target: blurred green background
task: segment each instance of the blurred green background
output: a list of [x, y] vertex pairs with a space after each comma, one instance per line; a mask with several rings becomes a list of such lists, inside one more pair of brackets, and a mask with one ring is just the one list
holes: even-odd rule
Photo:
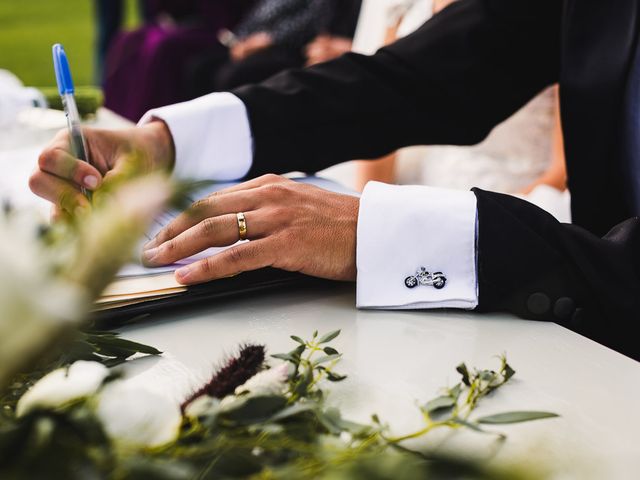
[[[18, 76], [26, 85], [41, 86], [55, 86], [51, 55], [51, 46], [55, 43], [62, 43], [67, 51], [76, 85], [94, 85], [94, 16], [92, 0], [0, 0], [0, 68], [9, 70]], [[126, 28], [132, 28], [138, 20], [135, 1], [127, 0]]]

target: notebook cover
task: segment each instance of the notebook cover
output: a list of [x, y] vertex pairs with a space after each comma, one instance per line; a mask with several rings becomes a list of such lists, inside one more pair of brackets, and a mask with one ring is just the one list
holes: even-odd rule
[[188, 287], [186, 291], [174, 295], [101, 311], [94, 312], [94, 325], [98, 328], [114, 328], [130, 323], [137, 317], [159, 311], [166, 312], [171, 309], [182, 308], [233, 296], [263, 290], [294, 286], [305, 286], [316, 283], [325, 283], [330, 281], [310, 277], [296, 272], [289, 272], [272, 268], [266, 268], [255, 271], [245, 272], [233, 277], [221, 279], [198, 285]]

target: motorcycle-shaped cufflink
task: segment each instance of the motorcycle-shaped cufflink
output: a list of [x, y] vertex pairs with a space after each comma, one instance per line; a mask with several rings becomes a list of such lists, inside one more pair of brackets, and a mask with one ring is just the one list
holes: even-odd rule
[[437, 289], [442, 289], [445, 285], [447, 280], [445, 275], [441, 272], [437, 272], [431, 273], [427, 271], [425, 267], [420, 267], [415, 274], [406, 278], [404, 282], [407, 288], [414, 288], [419, 285], [426, 286], [432, 286]]

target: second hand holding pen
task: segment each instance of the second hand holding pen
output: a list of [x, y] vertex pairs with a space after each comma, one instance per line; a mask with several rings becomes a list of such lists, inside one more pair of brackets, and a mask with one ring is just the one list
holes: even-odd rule
[[[55, 44], [52, 49], [55, 74], [58, 88], [66, 116], [69, 131], [72, 154], [77, 158], [90, 164], [91, 163], [87, 153], [86, 143], [82, 133], [80, 117], [75, 100], [74, 93], [74, 86], [67, 57], [62, 44]], [[83, 194], [91, 201], [92, 193], [84, 187], [80, 187]]]

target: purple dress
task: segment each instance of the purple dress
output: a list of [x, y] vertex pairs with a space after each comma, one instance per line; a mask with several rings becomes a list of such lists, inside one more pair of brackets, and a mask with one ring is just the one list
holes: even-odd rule
[[221, 56], [227, 56], [227, 51], [217, 40], [217, 34], [221, 28], [233, 28], [249, 5], [250, 1], [230, 0], [192, 0], [188, 1], [152, 0], [152, 7], [157, 12], [167, 13], [177, 20], [176, 25], [168, 26], [157, 24], [150, 24], [134, 31], [120, 33], [108, 51], [105, 68], [105, 106], [132, 121], [137, 121], [149, 109], [186, 100], [183, 90], [183, 75], [191, 60], [206, 51], [219, 51]]

